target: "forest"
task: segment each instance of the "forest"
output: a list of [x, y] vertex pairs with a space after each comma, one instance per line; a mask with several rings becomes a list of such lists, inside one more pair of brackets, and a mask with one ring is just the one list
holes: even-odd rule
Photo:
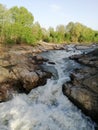
[[34, 17], [32, 13], [28, 11], [25, 7], [19, 7], [15, 6], [9, 9], [7, 9], [5, 5], [0, 4], [0, 43], [3, 44], [16, 44], [27, 43], [25, 44], [35, 45], [40, 41], [55, 43], [69, 43], [67, 44], [74, 43], [94, 43], [98, 43], [98, 31], [96, 30], [94, 30], [78, 22], [74, 23], [75, 22], [71, 22], [66, 25], [59, 25], [54, 29], [53, 27], [49, 27], [49, 29], [42, 28], [38, 22], [34, 22]]

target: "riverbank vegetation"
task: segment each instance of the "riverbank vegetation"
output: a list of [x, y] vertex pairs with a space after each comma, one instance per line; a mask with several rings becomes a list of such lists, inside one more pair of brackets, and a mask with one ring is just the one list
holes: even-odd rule
[[98, 31], [92, 29], [83, 25], [82, 24], [77, 22], [78, 23], [71, 22], [67, 24], [69, 25], [58, 25], [55, 29], [51, 27], [48, 29], [42, 28], [38, 22], [34, 22], [34, 16], [24, 7], [18, 7], [16, 6], [9, 9], [7, 9], [4, 5], [0, 4], [0, 43], [3, 44], [18, 44], [25, 43], [33, 45], [35, 45], [40, 41], [50, 42], [55, 43], [98, 43]]

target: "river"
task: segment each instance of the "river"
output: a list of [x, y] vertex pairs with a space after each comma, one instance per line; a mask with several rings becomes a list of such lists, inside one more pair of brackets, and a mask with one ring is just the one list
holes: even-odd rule
[[[39, 86], [39, 87], [32, 90], [28, 95], [24, 94], [18, 94], [14, 95], [13, 99], [7, 102], [0, 103], [0, 130], [94, 130], [94, 123], [87, 117], [75, 106], [69, 101], [67, 97], [63, 95], [62, 90], [62, 84], [66, 81], [70, 80], [69, 75], [72, 70], [77, 67], [81, 67], [81, 66], [73, 61], [68, 59], [68, 57], [74, 54], [80, 54], [83, 52], [81, 51], [77, 50], [72, 50], [68, 51], [68, 52], [64, 50], [53, 51], [43, 52], [41, 55], [44, 57], [49, 59], [50, 63], [45, 63], [43, 67], [45, 69], [49, 69], [50, 72], [53, 71], [53, 76], [52, 78], [47, 80], [47, 84], [43, 86]], [[56, 64], [49, 64], [53, 62]]]

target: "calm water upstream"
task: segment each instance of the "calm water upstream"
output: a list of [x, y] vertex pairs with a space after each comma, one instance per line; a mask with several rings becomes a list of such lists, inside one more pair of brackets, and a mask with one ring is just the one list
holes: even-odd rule
[[0, 130], [94, 130], [94, 123], [90, 121], [87, 117], [82, 114], [80, 110], [69, 101], [67, 97], [63, 95], [62, 90], [62, 84], [66, 81], [70, 80], [69, 75], [73, 68], [78, 67], [80, 66], [74, 62], [68, 59], [68, 57], [74, 54], [78, 54], [82, 52], [81, 51], [77, 51], [69, 50], [71, 51], [67, 52], [64, 50], [58, 51], [53, 51], [45, 52], [41, 54], [43, 57], [48, 58], [50, 62], [55, 62], [55, 64], [48, 64], [48, 63], [44, 65], [45, 69], [50, 69], [50, 71], [53, 71], [54, 75], [52, 78], [47, 80], [47, 84], [43, 86], [39, 86], [39, 87], [32, 90], [29, 94], [29, 95], [24, 94], [20, 94], [14, 95], [13, 99], [7, 102], [3, 103], [0, 104]]

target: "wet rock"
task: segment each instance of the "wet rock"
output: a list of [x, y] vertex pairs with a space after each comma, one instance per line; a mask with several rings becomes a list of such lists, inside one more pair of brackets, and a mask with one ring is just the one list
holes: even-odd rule
[[88, 87], [90, 89], [92, 89], [90, 90], [96, 93], [98, 93], [98, 72], [96, 75], [88, 77], [88, 78], [83, 80], [83, 85]]
[[12, 94], [10, 94], [12, 90], [11, 86], [9, 84], [5, 84], [5, 83], [1, 86], [0, 87], [0, 102], [2, 102], [8, 100], [12, 97]]
[[44, 85], [46, 82], [48, 77], [49, 79], [51, 77], [51, 73], [45, 72], [39, 72], [41, 73], [35, 72], [30, 72], [26, 73], [28, 72], [21, 74], [21, 79], [23, 83], [23, 89], [24, 87], [26, 91], [29, 92], [34, 88], [38, 86]]
[[94, 91], [90, 91], [90, 89], [88, 89], [84, 86], [79, 85], [77, 86], [70, 84], [72, 83], [68, 83], [64, 85], [63, 86], [63, 93], [76, 105], [81, 109], [82, 109], [82, 110], [85, 114], [89, 116], [98, 123], [98, 94], [93, 92]]
[[60, 49], [66, 50], [66, 46], [67, 47], [65, 43], [63, 44], [57, 44], [51, 43], [41, 42], [40, 44], [39, 42], [39, 47], [40, 47], [42, 51], [53, 50], [62, 50]]
[[84, 50], [92, 48], [91, 44], [90, 46], [81, 45], [77, 45], [74, 47], [78, 50]]
[[48, 59], [41, 57], [43, 56], [38, 55], [33, 57], [34, 61], [38, 64], [42, 64], [43, 62], [47, 62], [48, 60]]
[[46, 72], [51, 73], [54, 79], [58, 79], [58, 73], [54, 66], [49, 65], [51, 66], [41, 65], [42, 70]]
[[91, 52], [86, 55], [85, 54], [81, 55], [79, 55], [71, 56], [70, 58], [77, 61], [78, 62], [84, 65], [86, 65], [92, 67], [97, 67], [98, 69], [98, 49], [95, 49], [95, 50]]
[[[35, 53], [32, 53], [33, 48], [32, 47], [24, 46], [19, 46], [13, 47], [13, 46], [9, 48], [8, 47], [6, 51], [2, 52], [2, 55], [0, 57], [0, 102], [9, 100], [10, 99], [13, 97], [13, 93], [25, 93], [27, 94], [34, 88], [45, 84], [47, 80], [47, 78], [50, 78], [52, 74], [51, 73], [44, 70], [42, 70], [41, 66], [44, 62], [48, 62], [46, 61], [48, 60], [38, 55], [38, 49], [35, 55]], [[4, 47], [3, 48], [4, 50]]]
[[75, 60], [79, 59], [82, 55], [73, 55], [69, 57], [69, 58], [73, 60], [74, 59]]
[[95, 50], [87, 54], [84, 55], [74, 56], [70, 58], [73, 59], [78, 62], [81, 63], [82, 67], [79, 69], [75, 69], [70, 75], [70, 79], [72, 79], [68, 82], [67, 82], [64, 84], [62, 89], [64, 94], [76, 105], [87, 115], [91, 117], [94, 121], [98, 123], [98, 49], [95, 49]]
[[4, 81], [5, 79], [9, 77], [9, 73], [7, 69], [5, 69], [2, 67], [0, 67], [0, 82]]
[[50, 64], [54, 65], [56, 63], [49, 61], [48, 64]]

